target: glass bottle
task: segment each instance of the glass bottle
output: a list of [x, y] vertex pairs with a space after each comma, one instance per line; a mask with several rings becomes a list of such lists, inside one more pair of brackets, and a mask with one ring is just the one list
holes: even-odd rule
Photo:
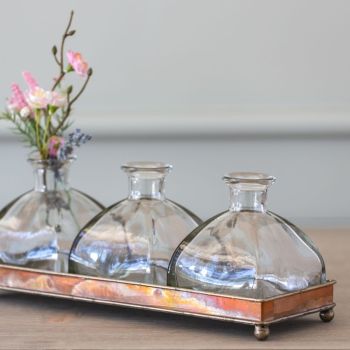
[[228, 211], [215, 216], [204, 223], [185, 238], [174, 253], [169, 267], [168, 278], [168, 285], [244, 297], [263, 299], [275, 296], [284, 293], [298, 290], [322, 283], [326, 280], [324, 263], [322, 257], [313, 244], [300, 229], [281, 217], [267, 210], [266, 204], [267, 190], [275, 181], [275, 177], [259, 173], [229, 173], [223, 178], [230, 188], [230, 206]]
[[73, 240], [83, 226], [93, 217], [103, 209], [102, 205], [87, 195], [70, 187], [68, 179], [69, 168], [75, 157], [64, 161], [52, 160], [43, 160], [34, 157], [29, 159], [34, 171], [34, 189], [17, 198], [0, 211], [0, 263], [61, 272], [68, 272], [68, 256]]
[[113, 205], [94, 218], [81, 232], [75, 241], [71, 251], [69, 268], [71, 273], [97, 276], [139, 282], [166, 285], [168, 264], [174, 250], [187, 234], [202, 222], [198, 217], [183, 207], [167, 199], [164, 192], [165, 178], [171, 169], [171, 165], [155, 162], [130, 162], [121, 167], [127, 173], [129, 184], [129, 194], [127, 198]]

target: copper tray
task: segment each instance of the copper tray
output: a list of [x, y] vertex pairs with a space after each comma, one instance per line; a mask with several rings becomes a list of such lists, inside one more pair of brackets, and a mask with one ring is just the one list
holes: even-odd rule
[[0, 264], [0, 290], [5, 290], [63, 298], [146, 309], [159, 311], [248, 324], [255, 326], [254, 333], [257, 339], [263, 340], [268, 337], [270, 324], [291, 318], [313, 313], [320, 313], [321, 319], [325, 322], [331, 321], [334, 316], [333, 288], [335, 281], [330, 281], [326, 283], [296, 292], [288, 293], [275, 297], [261, 300], [237, 297], [163, 286], [159, 286], [127, 282], [87, 276], [59, 273], [9, 266]]

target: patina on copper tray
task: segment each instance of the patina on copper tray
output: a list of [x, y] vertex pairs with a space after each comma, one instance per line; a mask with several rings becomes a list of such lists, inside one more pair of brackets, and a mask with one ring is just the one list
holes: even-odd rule
[[257, 339], [264, 340], [269, 336], [269, 325], [286, 319], [313, 313], [320, 313], [321, 319], [325, 322], [331, 321], [334, 316], [333, 287], [335, 282], [330, 280], [326, 283], [296, 292], [288, 293], [272, 298], [262, 300], [237, 297], [163, 286], [150, 285], [77, 275], [57, 273], [5, 265], [0, 265], [0, 289], [5, 290], [63, 298], [146, 309], [242, 323], [256, 326], [254, 332]]

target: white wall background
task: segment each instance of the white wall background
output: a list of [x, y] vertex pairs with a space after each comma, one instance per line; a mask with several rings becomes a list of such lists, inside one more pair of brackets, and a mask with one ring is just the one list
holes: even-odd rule
[[[163, 160], [175, 164], [174, 173], [169, 175], [168, 194], [205, 218], [227, 207], [227, 194], [220, 178], [223, 173], [233, 170], [262, 170], [278, 176], [279, 180], [271, 191], [270, 207], [281, 214], [312, 225], [341, 224], [350, 220], [348, 182], [350, 178], [349, 152], [350, 144], [350, 1], [330, 0], [156, 0], [138, 1], [134, 0], [86, 1], [5, 0], [0, 2], [0, 98], [3, 102], [9, 94], [9, 85], [14, 81], [21, 82], [21, 70], [30, 70], [44, 87], [49, 87], [56, 68], [50, 53], [51, 46], [58, 43], [70, 10], [75, 9], [77, 34], [66, 47], [81, 51], [94, 69], [93, 82], [76, 106], [75, 123], [95, 136], [95, 142], [79, 151], [80, 159], [72, 171], [72, 183], [109, 205], [127, 193], [125, 177], [117, 168], [125, 160], [147, 159]], [[0, 146], [1, 172], [0, 205], [4, 204], [32, 184], [30, 169], [25, 160], [26, 151], [6, 132], [6, 123], [0, 124]]]
[[350, 24], [350, 3], [346, 0], [149, 0], [52, 1], [39, 0], [1, 0], [0, 36], [2, 45], [1, 64], [1, 95], [5, 98], [8, 85], [14, 80], [20, 80], [21, 69], [27, 69], [36, 74], [43, 85], [52, 83], [48, 80], [55, 72], [55, 66], [50, 53], [51, 46], [59, 41], [71, 8], [75, 9], [77, 36], [68, 44], [68, 48], [81, 50], [95, 69], [95, 78], [79, 107], [79, 112], [90, 112], [121, 114], [132, 112], [146, 114], [157, 112], [163, 114], [188, 112], [229, 113], [240, 108], [262, 107], [285, 108], [325, 107], [348, 108], [350, 91], [350, 46], [349, 42]]

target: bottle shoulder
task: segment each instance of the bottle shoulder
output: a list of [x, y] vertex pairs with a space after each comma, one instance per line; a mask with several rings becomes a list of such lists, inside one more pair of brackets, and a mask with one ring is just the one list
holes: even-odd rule
[[316, 247], [302, 230], [298, 228], [287, 220], [269, 211], [265, 212], [244, 211], [238, 212], [226, 211], [209, 219], [199, 226], [189, 235], [182, 241], [175, 255], [180, 256], [182, 251], [191, 251], [191, 256], [194, 250], [197, 256], [203, 254], [207, 256], [209, 261], [214, 254], [225, 255], [233, 252], [236, 256], [241, 251], [248, 252], [251, 257], [258, 259], [264, 255], [275, 256], [280, 256], [281, 251], [287, 250], [292, 251], [296, 258], [303, 255], [316, 256], [323, 265], [323, 260]]
[[120, 221], [122, 224], [134, 219], [142, 216], [144, 220], [149, 220], [167, 218], [174, 216], [176, 216], [180, 219], [188, 220], [193, 222], [193, 226], [197, 226], [201, 221], [197, 216], [185, 208], [170, 200], [166, 199], [165, 200], [149, 199], [131, 200], [127, 198], [113, 204], [102, 211], [100, 215], [93, 220], [95, 225], [100, 222], [106, 223], [109, 221]]

